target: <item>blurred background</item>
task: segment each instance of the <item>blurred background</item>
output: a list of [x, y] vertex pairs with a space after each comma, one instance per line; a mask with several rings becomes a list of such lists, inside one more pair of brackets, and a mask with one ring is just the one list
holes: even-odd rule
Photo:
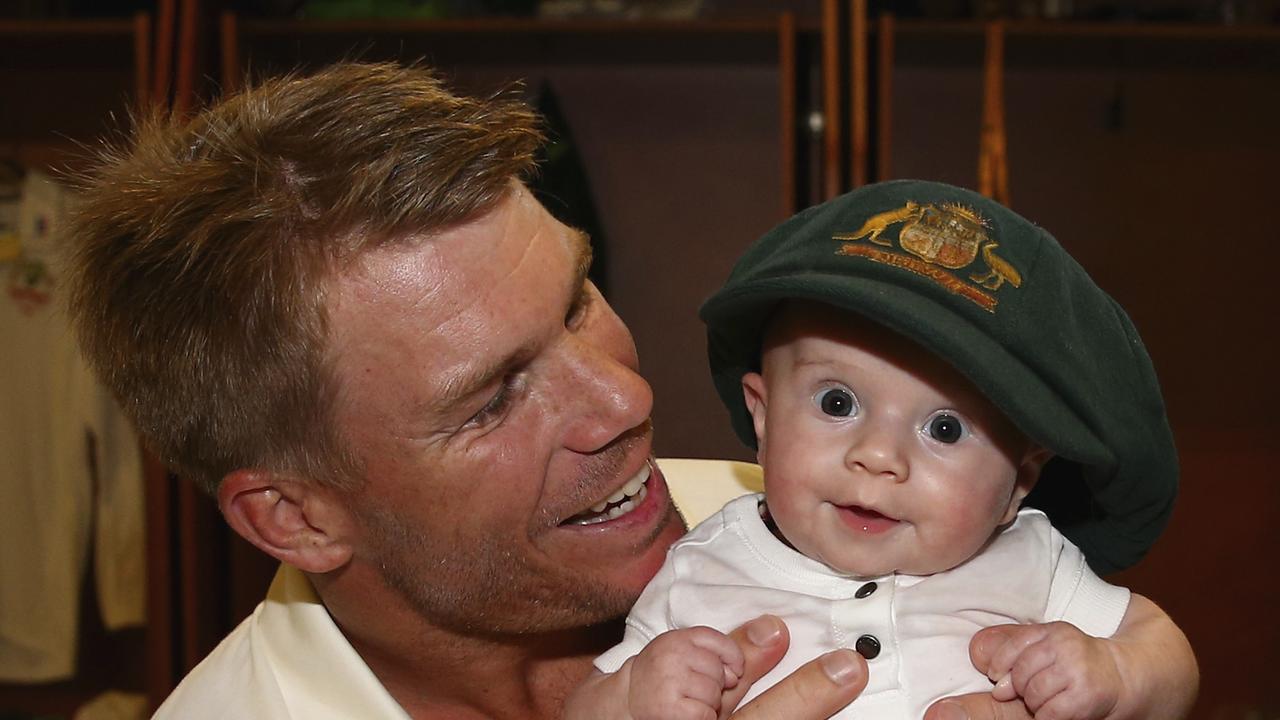
[[1280, 424], [1276, 363], [1280, 334], [1273, 307], [1280, 250], [1280, 82], [1280, 0], [372, 0], [244, 1], [0, 0], [0, 457], [0, 718], [140, 718], [261, 599], [274, 567], [224, 529], [211, 502], [138, 452], [137, 439], [79, 361], [58, 307], [56, 245], [61, 221], [75, 200], [62, 178], [84, 165], [88, 144], [128, 128], [129, 107], [156, 104], [187, 113], [252, 78], [346, 58], [416, 60], [438, 67], [461, 92], [489, 92], [515, 84], [546, 114], [553, 138], [537, 188], [552, 211], [593, 234], [599, 260], [593, 276], [635, 335], [644, 372], [655, 388], [658, 452], [666, 456], [751, 458], [733, 437], [706, 373], [704, 334], [695, 312], [749, 242], [794, 211], [869, 181], [923, 177], [981, 189], [1046, 227], [1131, 314], [1162, 379], [1183, 465], [1182, 493], [1169, 529], [1144, 562], [1114, 578], [1155, 599], [1184, 628], [1197, 651], [1204, 675], [1195, 719], [1280, 720], [1278, 591]]

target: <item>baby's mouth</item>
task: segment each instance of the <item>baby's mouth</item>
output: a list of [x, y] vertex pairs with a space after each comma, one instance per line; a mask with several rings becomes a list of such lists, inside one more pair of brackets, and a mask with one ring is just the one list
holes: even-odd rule
[[873, 509], [857, 505], [849, 505], [839, 507], [842, 520], [854, 529], [865, 533], [874, 534], [884, 533], [899, 524], [898, 520]]

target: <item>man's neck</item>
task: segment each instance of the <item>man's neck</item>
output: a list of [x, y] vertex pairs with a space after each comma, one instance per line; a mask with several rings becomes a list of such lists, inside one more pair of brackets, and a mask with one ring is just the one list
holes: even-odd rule
[[395, 700], [415, 720], [490, 718], [496, 719], [531, 720], [559, 718], [566, 696], [591, 672], [591, 660], [621, 638], [620, 622], [553, 633], [492, 637], [461, 633], [431, 624], [390, 591], [369, 592], [367, 584], [359, 594], [346, 593], [321, 581], [315, 584], [332, 617], [356, 651]]

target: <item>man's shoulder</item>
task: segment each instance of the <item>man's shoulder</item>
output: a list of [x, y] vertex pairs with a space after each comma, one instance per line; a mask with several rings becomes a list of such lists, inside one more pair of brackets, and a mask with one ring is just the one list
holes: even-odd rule
[[269, 668], [263, 667], [262, 653], [255, 651], [252, 627], [255, 617], [251, 615], [219, 643], [217, 647], [185, 677], [153, 716], [153, 720], [242, 720], [247, 719], [282, 720], [289, 717], [279, 686], [274, 681]]
[[282, 564], [264, 602], [185, 678], [155, 716], [164, 720], [280, 720], [408, 720], [408, 716], [385, 689], [334, 622], [304, 572]]

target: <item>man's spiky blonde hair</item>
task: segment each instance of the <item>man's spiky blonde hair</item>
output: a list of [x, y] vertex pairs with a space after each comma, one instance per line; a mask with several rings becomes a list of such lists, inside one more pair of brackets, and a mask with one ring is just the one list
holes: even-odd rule
[[128, 141], [104, 152], [96, 168], [82, 179], [83, 197], [70, 227], [69, 308], [85, 355], [161, 459], [211, 492], [226, 474], [241, 467], [286, 471], [325, 482], [348, 486], [356, 469], [330, 419], [337, 384], [324, 360], [327, 331], [324, 297], [327, 281], [341, 264], [370, 248], [444, 229], [484, 213], [510, 191], [512, 181], [530, 173], [542, 138], [536, 116], [525, 104], [503, 95], [481, 100], [452, 95], [427, 68], [344, 62], [311, 74], [273, 78], [225, 99], [188, 120], [156, 116], [139, 119]]

